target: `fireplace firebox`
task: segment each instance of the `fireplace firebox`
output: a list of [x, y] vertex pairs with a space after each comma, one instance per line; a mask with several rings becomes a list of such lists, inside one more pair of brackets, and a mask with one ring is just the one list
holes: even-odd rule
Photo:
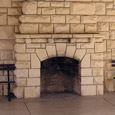
[[[68, 93], [66, 92], [70, 93], [73, 92], [80, 93], [79, 84], [80, 86], [80, 62], [77, 60], [71, 58], [65, 57], [54, 57], [49, 59], [48, 59], [44, 61], [42, 61], [41, 66], [41, 93]], [[77, 88], [78, 90], [78, 91], [76, 90]], [[77, 81], [79, 82], [76, 82]]]

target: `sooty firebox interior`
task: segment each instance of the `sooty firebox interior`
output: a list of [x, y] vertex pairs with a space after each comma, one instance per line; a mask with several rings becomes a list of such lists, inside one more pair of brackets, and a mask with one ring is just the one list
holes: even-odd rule
[[44, 61], [42, 61], [41, 66], [41, 93], [59, 93], [70, 92], [68, 93], [73, 92], [80, 93], [80, 65], [79, 61], [71, 58], [65, 57], [52, 57], [54, 58], [50, 58]]

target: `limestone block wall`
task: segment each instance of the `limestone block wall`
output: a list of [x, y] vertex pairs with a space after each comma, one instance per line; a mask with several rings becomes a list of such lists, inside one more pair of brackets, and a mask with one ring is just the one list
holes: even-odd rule
[[[39, 47], [46, 48], [47, 44], [51, 43], [55, 41], [54, 45], [55, 44], [61, 41], [62, 43], [62, 40], [56, 38], [73, 38], [70, 43], [67, 39], [63, 39], [63, 42], [67, 44], [69, 43], [78, 47], [81, 49], [87, 50], [85, 51], [90, 54], [91, 62], [93, 64], [97, 64], [96, 61], [100, 62], [103, 61], [103, 69], [97, 69], [100, 67], [95, 67], [92, 69], [93, 78], [93, 82], [95, 81], [94, 76], [96, 76], [98, 80], [103, 82], [102, 77], [104, 80], [104, 91], [115, 91], [115, 81], [113, 80], [114, 68], [111, 67], [111, 60], [115, 58], [115, 4], [115, 0], [55, 0], [57, 1], [51, 0], [46, 0], [48, 1], [43, 0], [39, 1], [39, 0], [24, 0], [0, 0], [0, 63], [15, 63], [15, 60], [20, 60], [21, 58], [26, 56], [26, 61], [31, 60], [31, 54], [27, 52], [35, 52], [34, 48], [39, 49]], [[23, 82], [20, 79], [17, 83], [21, 81], [23, 88], [17, 91], [22, 93], [25, 83], [27, 81], [26, 77], [28, 77], [28, 71], [23, 69], [25, 71], [21, 73], [19, 71], [18, 75], [21, 76], [24, 74], [25, 78]], [[6, 92], [7, 86], [5, 85], [0, 85], [0, 95], [7, 95], [7, 90]], [[23, 55], [18, 54], [14, 55], [14, 45], [16, 41], [17, 50], [21, 50]], [[1, 81], [6, 79], [6, 72], [2, 71], [0, 73], [0, 79]], [[96, 41], [92, 43], [85, 38], [92, 38]], [[84, 34], [90, 34], [94, 36], [89, 36], [84, 38]], [[14, 37], [14, 33], [23, 34]], [[38, 38], [41, 40], [39, 44], [38, 42], [39, 40], [34, 38]], [[47, 43], [43, 41], [47, 38]], [[88, 73], [83, 71], [84, 75]], [[69, 45], [67, 49], [71, 49]], [[26, 62], [25, 66], [29, 66]], [[18, 57], [19, 59], [15, 59], [15, 57]], [[27, 53], [23, 54], [23, 51]], [[12, 77], [13, 75], [12, 71], [11, 73]], [[103, 89], [101, 83], [101, 89]], [[80, 41], [82, 37], [82, 42]], [[86, 42], [89, 42], [87, 45]], [[55, 38], [54, 40], [51, 38]], [[24, 44], [27, 43], [27, 45]], [[38, 90], [40, 89], [35, 89]]]
[[[104, 90], [107, 91], [114, 91], [115, 89], [115, 84], [113, 78], [114, 68], [111, 67], [111, 60], [114, 59], [114, 48], [115, 25], [115, 8], [114, 10], [115, 1], [113, 0], [73, 0], [55, 1], [49, 0], [51, 1], [46, 1], [42, 0], [42, 1], [25, 2], [22, 6], [22, 9], [23, 15], [19, 17], [21, 24], [19, 27], [19, 30], [21, 34], [39, 34], [39, 38], [44, 36], [45, 37], [49, 37], [51, 34], [51, 38], [55, 38], [66, 37], [61, 35], [62, 34], [71, 34], [70, 38], [76, 38], [76, 34], [84, 34], [93, 33], [97, 43], [94, 43], [96, 56], [97, 53], [103, 52], [103, 64]], [[101, 56], [97, 59], [101, 60]], [[87, 39], [83, 39], [81, 40], [85, 40]]]
[[[19, 98], [25, 97], [26, 98], [40, 97], [40, 89], [41, 67], [41, 61], [43, 61], [49, 58], [54, 57], [61, 57], [59, 56], [69, 57], [80, 61], [80, 65], [81, 73], [80, 71], [81, 79], [81, 95], [102, 95], [103, 93], [103, 54], [102, 50], [104, 47], [105, 42], [102, 41], [101, 43], [97, 41], [98, 37], [93, 37], [99, 35], [97, 34], [83, 34], [72, 34], [67, 35], [57, 34], [59, 35], [54, 34], [55, 38], [49, 34], [43, 35], [40, 39], [40, 35], [36, 35], [32, 34], [28, 35], [17, 34], [16, 36], [15, 34], [16, 40], [15, 48], [16, 66], [15, 74], [16, 76], [16, 82], [17, 86], [14, 90], [14, 94]], [[62, 36], [62, 38], [58, 38], [57, 36]], [[75, 37], [73, 39], [72, 35], [73, 36]]]
[[[19, 22], [18, 17], [22, 14], [21, 9], [21, 5], [23, 1], [24, 0], [0, 0], [0, 64], [4, 64], [15, 63], [14, 55], [14, 51], [15, 37], [13, 35], [15, 30], [16, 31], [17, 31], [17, 27], [19, 24]], [[5, 84], [0, 84], [0, 95], [7, 95], [7, 85]], [[0, 71], [0, 81], [4, 81], [7, 80], [7, 75], [6, 71]], [[10, 73], [11, 77], [11, 81], [13, 76], [14, 76], [13, 72]]]

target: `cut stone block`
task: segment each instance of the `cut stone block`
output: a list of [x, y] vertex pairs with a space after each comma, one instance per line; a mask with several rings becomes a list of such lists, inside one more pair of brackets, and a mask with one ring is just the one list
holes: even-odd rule
[[44, 59], [48, 59], [48, 56], [45, 49], [37, 49], [36, 51], [37, 55], [41, 61], [46, 60]]
[[36, 54], [31, 54], [31, 68], [40, 68], [41, 66], [40, 60], [38, 58]]
[[81, 68], [81, 76], [85, 76], [83, 77], [88, 76], [92, 76], [92, 69], [90, 68]]
[[40, 86], [40, 78], [28, 78], [27, 81], [27, 86]]
[[85, 54], [86, 54], [86, 50], [84, 49], [77, 49], [74, 56], [75, 59], [82, 60]]
[[66, 46], [66, 44], [64, 43], [57, 43], [56, 45], [57, 55], [60, 56], [65, 56]]
[[40, 69], [29, 69], [29, 77], [40, 77]]
[[87, 95], [91, 96], [92, 95], [96, 95], [96, 85], [89, 85], [85, 86], [81, 86], [81, 95], [84, 96], [89, 96]]
[[68, 57], [73, 58], [76, 48], [75, 46], [67, 46], [66, 55]]
[[23, 14], [37, 14], [37, 2], [24, 2], [22, 5], [22, 10]]
[[33, 98], [40, 97], [40, 87], [25, 87], [24, 93], [24, 97], [27, 98]]
[[48, 57], [52, 58], [50, 57], [56, 57], [56, 47], [53, 45], [46, 45], [46, 49], [48, 54]]
[[20, 77], [24, 78], [22, 77], [28, 77], [28, 69], [16, 69], [14, 72], [16, 76], [17, 77], [22, 78]]
[[20, 33], [25, 34], [34, 34], [38, 33], [38, 24], [21, 24], [19, 27], [19, 29]]
[[13, 89], [13, 91], [14, 95], [18, 98], [23, 98], [24, 96], [24, 88], [22, 87], [17, 87]]
[[86, 54], [81, 62], [81, 67], [90, 67], [90, 62], [91, 64], [90, 59], [90, 54]]

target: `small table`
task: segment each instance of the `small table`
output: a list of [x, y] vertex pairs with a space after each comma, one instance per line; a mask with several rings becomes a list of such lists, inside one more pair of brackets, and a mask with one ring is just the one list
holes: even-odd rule
[[10, 83], [15, 83], [15, 81], [10, 81], [10, 77], [9, 72], [11, 70], [15, 70], [15, 68], [16, 68], [14, 64], [0, 64], [0, 71], [5, 71], [3, 70], [7, 71], [7, 73], [8, 81], [0, 81], [0, 83], [7, 83], [8, 85], [8, 101], [11, 101], [10, 88]]

